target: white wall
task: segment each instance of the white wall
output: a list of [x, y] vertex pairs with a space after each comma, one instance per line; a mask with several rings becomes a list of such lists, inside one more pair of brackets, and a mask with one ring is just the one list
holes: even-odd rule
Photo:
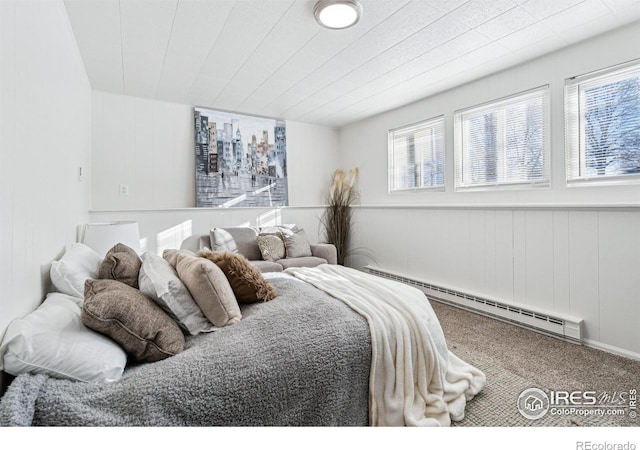
[[183, 240], [194, 234], [207, 234], [212, 227], [238, 226], [267, 226], [279, 224], [294, 223], [305, 229], [307, 236], [311, 242], [317, 242], [322, 240], [322, 231], [319, 226], [319, 220], [324, 208], [311, 206], [311, 207], [263, 208], [231, 208], [222, 210], [206, 208], [185, 208], [162, 210], [151, 210], [111, 211], [91, 212], [90, 217], [93, 222], [117, 220], [129, 220], [138, 222], [141, 240], [141, 250], [155, 253], [161, 255], [164, 249], [179, 248]]
[[[287, 121], [287, 154], [289, 193], [289, 204], [294, 208], [260, 209], [234, 208], [195, 208], [195, 153], [193, 141], [193, 106], [93, 91], [92, 147], [93, 175], [91, 210], [91, 221], [112, 220], [137, 220], [148, 250], [159, 252], [175, 243], [188, 224], [190, 233], [206, 233], [213, 226], [268, 223], [274, 215], [284, 222], [305, 222], [311, 239], [317, 239], [318, 229], [319, 206], [324, 204], [332, 173], [339, 165], [338, 131], [334, 128]], [[119, 184], [126, 184], [129, 188], [129, 196], [119, 196]]]
[[[640, 58], [640, 46], [635, 45], [640, 35], [640, 21], [613, 32], [597, 37], [529, 62], [403, 107], [345, 127], [340, 129], [340, 144], [343, 167], [360, 166], [362, 200], [364, 204], [390, 205], [472, 205], [485, 204], [489, 205], [564, 204], [640, 204], [640, 185], [596, 187], [566, 187], [564, 169], [564, 104], [563, 91], [566, 78]], [[453, 129], [453, 113], [458, 110], [548, 84], [551, 91], [551, 189], [541, 189], [462, 192], [454, 192]], [[387, 194], [387, 130], [444, 114], [446, 155], [445, 162], [445, 192], [411, 192]]]
[[[638, 23], [393, 111], [341, 128], [339, 135], [332, 129], [287, 121], [290, 202], [293, 208], [270, 209], [194, 209], [192, 107], [97, 92], [93, 92], [93, 173], [91, 220], [138, 220], [146, 249], [160, 253], [163, 248], [174, 247], [188, 234], [206, 232], [211, 226], [267, 223], [271, 220], [301, 223], [317, 232], [321, 207], [332, 170], [338, 166], [347, 169], [358, 165], [363, 207], [356, 212], [356, 245], [373, 251], [380, 265], [436, 284], [583, 318], [588, 343], [640, 358], [640, 332], [635, 328], [640, 312], [637, 300], [640, 245], [637, 234], [640, 217], [640, 206], [640, 189], [636, 186], [566, 188], [564, 181], [563, 87], [565, 78], [640, 57], [640, 48], [632, 44], [640, 33]], [[454, 193], [453, 188], [453, 111], [546, 84], [551, 85], [552, 186], [548, 189]], [[417, 192], [388, 195], [387, 190], [387, 130], [441, 114], [445, 114], [447, 147], [445, 192]], [[129, 197], [119, 196], [118, 184], [129, 184]], [[357, 256], [350, 263], [359, 268], [369, 261]]]
[[[588, 343], [640, 358], [640, 301], [640, 189], [640, 185], [567, 188], [564, 181], [563, 87], [565, 78], [639, 58], [640, 48], [634, 44], [640, 34], [640, 22], [418, 102], [342, 128], [340, 134], [343, 168], [359, 166], [362, 207], [357, 213], [355, 246], [363, 246], [373, 252], [379, 266], [439, 285], [579, 317], [585, 320]], [[453, 111], [546, 84], [551, 86], [551, 122], [552, 186], [548, 189], [470, 192], [454, 192], [453, 135]], [[446, 192], [415, 192], [392, 195], [387, 192], [387, 130], [444, 114], [446, 123]], [[350, 263], [359, 268], [371, 261], [356, 256]]]
[[[0, 273], [0, 336], [12, 319], [26, 315], [39, 304], [48, 290], [50, 262], [60, 256], [66, 246], [76, 241], [77, 226], [88, 219], [91, 179], [90, 174], [91, 122], [91, 90], [62, 1], [0, 1], [0, 251], [2, 255]], [[78, 182], [78, 167], [83, 167], [85, 174], [84, 182]]]

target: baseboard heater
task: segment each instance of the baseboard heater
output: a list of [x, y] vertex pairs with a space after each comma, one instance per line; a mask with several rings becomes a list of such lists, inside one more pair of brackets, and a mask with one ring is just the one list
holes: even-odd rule
[[384, 270], [378, 267], [364, 266], [368, 273], [381, 277], [401, 282], [416, 287], [425, 293], [429, 298], [499, 319], [575, 341], [582, 341], [582, 320], [568, 316], [552, 315], [529, 308], [525, 308], [473, 295], [428, 283]]

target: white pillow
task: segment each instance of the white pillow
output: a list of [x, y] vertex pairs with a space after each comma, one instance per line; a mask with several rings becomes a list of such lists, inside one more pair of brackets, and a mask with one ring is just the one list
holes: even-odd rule
[[11, 322], [6, 332], [0, 348], [0, 369], [4, 366], [6, 372], [16, 376], [23, 373], [46, 374], [54, 377], [96, 383], [117, 381], [121, 377], [127, 361], [126, 353], [121, 347], [109, 338], [87, 328], [81, 321], [81, 309], [74, 298], [60, 293], [50, 293], [42, 304], [34, 311], [22, 319], [16, 319]]
[[216, 328], [203, 314], [188, 290], [168, 261], [157, 255], [148, 252], [141, 255], [143, 261], [139, 274], [139, 289], [163, 309], [184, 330], [192, 335], [212, 331]]
[[86, 279], [97, 279], [99, 267], [103, 260], [101, 256], [89, 247], [81, 243], [76, 243], [68, 250], [67, 250], [60, 260], [52, 262], [50, 273], [51, 280], [53, 285], [57, 291], [79, 299], [80, 305], [84, 297], [84, 286]]

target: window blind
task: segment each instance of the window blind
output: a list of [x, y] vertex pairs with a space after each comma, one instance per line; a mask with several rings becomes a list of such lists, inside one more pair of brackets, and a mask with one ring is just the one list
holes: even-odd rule
[[631, 63], [568, 79], [565, 83], [565, 143], [567, 184], [583, 184], [605, 182], [640, 182], [640, 63], [636, 61]]
[[442, 188], [444, 184], [444, 117], [438, 117], [427, 121], [392, 130], [388, 132], [389, 146], [389, 192], [425, 188]]
[[475, 107], [457, 111], [454, 116], [455, 132], [456, 189], [483, 188], [496, 188], [510, 186], [547, 186], [549, 182], [549, 90], [547, 86]]

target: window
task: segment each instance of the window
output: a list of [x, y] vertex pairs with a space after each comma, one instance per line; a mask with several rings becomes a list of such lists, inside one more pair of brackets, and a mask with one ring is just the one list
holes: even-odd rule
[[444, 117], [438, 117], [427, 121], [389, 131], [388, 135], [389, 141], [389, 192], [425, 188], [444, 188]]
[[545, 186], [549, 186], [549, 90], [547, 86], [479, 106], [455, 112], [455, 148], [456, 170], [456, 189]]
[[565, 90], [566, 175], [568, 184], [581, 184], [593, 182], [640, 182], [640, 63], [637, 62], [573, 78], [566, 81]]

